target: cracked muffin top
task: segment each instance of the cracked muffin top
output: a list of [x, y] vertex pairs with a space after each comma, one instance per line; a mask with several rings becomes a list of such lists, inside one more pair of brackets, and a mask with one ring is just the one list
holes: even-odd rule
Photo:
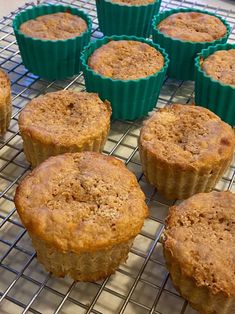
[[178, 39], [185, 41], [200, 42], [208, 42], [216, 40], [224, 36], [227, 31], [226, 27], [220, 19], [214, 16], [208, 14], [197, 12], [183, 12], [179, 13], [176, 13], [169, 16], [163, 20], [156, 26], [159, 30], [162, 33], [173, 38]]
[[224, 84], [229, 85], [235, 86], [235, 49], [231, 49], [227, 50], [221, 50], [217, 51], [209, 56], [205, 59], [201, 59], [200, 61], [202, 69], [204, 70], [206, 74], [214, 79], [219, 81]]
[[109, 102], [101, 100], [96, 93], [78, 92], [71, 90], [63, 90], [56, 92], [48, 93], [38, 97], [29, 102], [22, 111], [19, 117], [19, 127], [21, 131], [30, 135], [30, 134], [36, 139], [41, 142], [50, 144], [52, 143], [66, 146], [71, 145], [81, 145], [89, 139], [87, 138], [93, 139], [98, 137], [109, 128], [110, 123], [111, 109]]
[[216, 115], [207, 109], [199, 106], [177, 104], [173, 104], [157, 111], [149, 119], [145, 121], [140, 133], [139, 145], [160, 159], [168, 164], [179, 165], [180, 168], [191, 169], [207, 168], [224, 161], [230, 159], [233, 154], [235, 143], [235, 137], [234, 132], [230, 126], [224, 122]]
[[171, 262], [179, 264], [182, 270], [183, 274], [195, 280], [197, 286], [205, 286], [210, 288], [213, 293], [224, 291], [228, 296], [235, 295], [235, 198], [235, 194], [228, 192], [213, 192], [207, 193], [202, 193], [195, 195], [184, 201], [180, 205], [171, 207], [166, 223], [166, 228], [163, 239], [165, 250], [170, 253]]
[[99, 250], [103, 248], [110, 248], [114, 245], [130, 240], [138, 234], [148, 213], [144, 194], [141, 190], [135, 176], [126, 167], [123, 162], [113, 157], [93, 152], [83, 152], [81, 153], [67, 154], [51, 157], [36, 168], [23, 180], [17, 189], [15, 200], [16, 207], [21, 219], [27, 230], [48, 243], [62, 250], [75, 252]]
[[137, 41], [127, 40], [122, 40], [118, 41], [111, 41], [97, 49], [93, 53], [88, 60], [88, 66], [94, 71], [99, 74], [105, 77], [111, 78], [115, 80], [133, 80], [146, 77], [155, 74], [161, 70], [164, 65], [164, 58], [161, 53], [151, 46], [145, 43]]
[[110, 0], [110, 2], [116, 3], [124, 5], [134, 6], [147, 5], [151, 3], [155, 2], [155, 0]]
[[75, 37], [79, 36], [86, 31], [87, 27], [86, 21], [77, 15], [66, 12], [61, 12], [39, 16], [37, 18], [29, 20], [21, 24], [20, 31], [24, 34], [31, 37], [36, 38], [47, 40], [61, 40]]

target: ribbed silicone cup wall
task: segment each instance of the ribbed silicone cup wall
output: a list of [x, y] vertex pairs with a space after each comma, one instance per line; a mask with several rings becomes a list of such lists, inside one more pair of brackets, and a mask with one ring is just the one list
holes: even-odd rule
[[[86, 88], [88, 92], [97, 92], [102, 100], [108, 99], [111, 103], [112, 109], [112, 118], [115, 119], [134, 120], [145, 115], [155, 107], [166, 73], [169, 61], [168, 57], [164, 50], [157, 45], [146, 39], [133, 36], [113, 36], [109, 37], [105, 37], [89, 44], [84, 50], [81, 56], [83, 72], [84, 73]], [[164, 57], [164, 66], [160, 71], [153, 75], [147, 77], [134, 80], [114, 80], [110, 78], [102, 76], [92, 70], [88, 65], [88, 59], [96, 49], [110, 41], [111, 40], [132, 40], [146, 43], [158, 50]]]
[[219, 50], [224, 50], [235, 49], [235, 44], [221, 44], [216, 46], [212, 46], [204, 50], [199, 54], [195, 60], [196, 79], [195, 82], [195, 101], [197, 105], [203, 106], [209, 109], [219, 116], [226, 122], [232, 125], [235, 125], [235, 87], [231, 85], [226, 85], [218, 81], [207, 75], [202, 69], [200, 63], [201, 60], [206, 58], [210, 55]]
[[110, 0], [96, 0], [97, 14], [100, 29], [104, 35], [108, 36], [115, 35], [130, 35], [141, 37], [149, 37], [151, 33], [151, 22], [154, 15], [158, 13], [161, 4], [161, 0], [156, 0], [153, 2], [146, 5], [124, 5], [120, 3], [114, 3]]
[[[90, 42], [91, 28], [91, 19], [83, 12], [70, 6], [54, 5], [42, 5], [38, 6], [35, 6], [19, 13], [15, 18], [13, 22], [13, 27], [21, 55], [23, 63], [28, 70], [34, 74], [50, 80], [58, 79], [62, 79], [75, 74], [79, 73], [81, 69], [80, 56], [82, 49]], [[58, 12], [69, 12], [72, 14], [78, 15], [86, 21], [88, 28], [84, 33], [77, 37], [70, 38], [65, 40], [44, 40], [30, 37], [22, 33], [19, 29], [22, 23], [42, 15], [51, 14]]]
[[[153, 41], [161, 46], [167, 52], [169, 56], [170, 62], [167, 73], [169, 77], [174, 78], [181, 80], [195, 80], [194, 60], [198, 52], [207, 47], [213, 45], [224, 43], [226, 43], [231, 30], [229, 24], [225, 20], [218, 16], [210, 12], [204, 10], [179, 8], [181, 9], [175, 9], [164, 11], [158, 15], [154, 16], [152, 25], [153, 29]], [[208, 14], [217, 17], [226, 25], [227, 31], [225, 36], [217, 40], [209, 42], [192, 42], [184, 41], [167, 36], [160, 32], [156, 27], [160, 22], [166, 18], [171, 15], [180, 12], [199, 12]]]

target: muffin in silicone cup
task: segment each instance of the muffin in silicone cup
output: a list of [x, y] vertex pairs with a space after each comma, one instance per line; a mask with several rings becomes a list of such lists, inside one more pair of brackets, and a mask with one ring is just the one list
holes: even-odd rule
[[[83, 71], [85, 79], [86, 89], [91, 92], [97, 92], [102, 100], [106, 99], [111, 102], [112, 110], [112, 119], [123, 119], [132, 120], [144, 116], [155, 107], [166, 73], [167, 68], [169, 61], [168, 57], [164, 50], [159, 45], [155, 44], [150, 41], [143, 38], [138, 38], [134, 36], [112, 36], [110, 37], [105, 37], [89, 44], [83, 51], [81, 56]], [[111, 42], [116, 42], [121, 41], [144, 43], [145, 47], [141, 52], [144, 57], [144, 50], [147, 46], [153, 48], [160, 58], [163, 58], [163, 65], [161, 69], [155, 73], [150, 75], [136, 79], [128, 79], [129, 73], [127, 70], [125, 73], [127, 78], [123, 79], [115, 79], [100, 74], [94, 71], [88, 64], [90, 59], [99, 48], [103, 47]], [[131, 55], [127, 61], [126, 68], [129, 68], [131, 60], [134, 71], [136, 65], [141, 67], [142, 62], [138, 59], [133, 61]], [[109, 62], [108, 58], [102, 60], [107, 60], [109, 68], [116, 64], [112, 61], [112, 57], [109, 53], [108, 57], [112, 62]], [[120, 62], [127, 60], [119, 53], [120, 57]], [[155, 62], [152, 58], [150, 62]], [[155, 65], [159, 65], [157, 61]], [[138, 77], [138, 70], [136, 73]]]
[[207, 192], [211, 191], [227, 169], [232, 161], [235, 144], [235, 135], [233, 129], [212, 112], [205, 108], [197, 106], [180, 104], [173, 104], [157, 111], [149, 119], [145, 121], [140, 133], [139, 142], [139, 150], [144, 174], [149, 183], [155, 186], [160, 194], [169, 199], [184, 199], [194, 194], [201, 192]]
[[163, 249], [167, 267], [176, 290], [189, 302], [192, 307], [201, 313], [206, 314], [230, 314], [234, 313], [235, 307], [235, 260], [234, 256], [235, 248], [235, 235], [234, 231], [235, 217], [235, 194], [228, 192], [213, 192], [207, 193], [201, 193], [194, 195], [177, 206], [171, 207], [169, 214], [166, 220], [166, 228], [162, 238], [163, 242]]
[[[80, 56], [82, 49], [90, 42], [91, 28], [91, 20], [88, 15], [76, 8], [70, 6], [56, 5], [44, 5], [34, 6], [19, 13], [15, 18], [13, 22], [13, 27], [14, 31], [21, 55], [23, 63], [28, 70], [34, 74], [49, 80], [62, 79], [77, 74], [81, 71]], [[31, 37], [22, 33], [20, 27], [23, 23], [41, 16], [57, 13], [60, 12], [64, 12], [79, 16], [86, 22], [87, 26], [86, 30], [79, 36], [65, 39], [51, 40]]]
[[[202, 68], [202, 62], [208, 57], [212, 55], [216, 52], [222, 50], [226, 50], [235, 49], [235, 44], [222, 44], [220, 45], [212, 46], [204, 50], [196, 57], [195, 62], [196, 77], [195, 82], [195, 101], [201, 105], [209, 109], [218, 115], [223, 120], [231, 125], [235, 125], [235, 86], [227, 84], [208, 75]], [[233, 61], [232, 67], [235, 63]]]
[[118, 35], [124, 35], [142, 37], [149, 37], [151, 33], [151, 22], [154, 15], [158, 13], [161, 4], [161, 0], [121, 0], [96, 0], [97, 14], [100, 29], [105, 36]]
[[15, 202], [18, 213], [32, 240], [39, 261], [54, 275], [60, 277], [69, 276], [78, 281], [95, 281], [102, 279], [115, 272], [119, 264], [126, 261], [133, 241], [140, 231], [148, 214], [148, 209], [145, 202], [145, 197], [133, 173], [128, 170], [123, 162], [113, 157], [93, 152], [84, 152], [80, 153], [71, 153], [51, 157], [34, 169], [20, 184], [16, 191]]
[[[195, 80], [194, 60], [198, 52], [199, 52], [203, 49], [216, 44], [226, 43], [231, 30], [229, 24], [222, 18], [210, 12], [196, 9], [184, 8], [178, 8], [180, 9], [175, 9], [164, 11], [155, 16], [154, 16], [152, 24], [153, 30], [153, 41], [159, 44], [168, 53], [170, 61], [167, 74], [171, 77], [181, 80]], [[215, 40], [209, 41], [202, 41], [200, 42], [183, 40], [172, 37], [167, 35], [160, 31], [157, 27], [162, 21], [174, 14], [181, 13], [190, 12], [196, 12], [212, 16], [217, 18], [223, 23], [226, 28], [226, 32], [224, 36]], [[185, 35], [185, 31], [181, 33]]]
[[4, 134], [9, 126], [11, 119], [12, 108], [11, 99], [11, 84], [8, 76], [1, 68], [0, 70], [0, 136]]
[[96, 93], [78, 92], [71, 90], [64, 90], [56, 92], [48, 93], [42, 96], [35, 98], [27, 104], [20, 114], [19, 119], [19, 127], [23, 142], [24, 152], [28, 161], [35, 167], [49, 157], [68, 152], [95, 151], [99, 152], [103, 150], [110, 127], [111, 108], [109, 102], [101, 100]]

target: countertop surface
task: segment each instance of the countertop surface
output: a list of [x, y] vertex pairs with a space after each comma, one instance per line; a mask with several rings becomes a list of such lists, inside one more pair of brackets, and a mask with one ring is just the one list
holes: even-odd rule
[[[18, 7], [23, 5], [26, 1], [27, 0], [0, 0], [0, 18], [14, 10]], [[235, 10], [235, 0], [199, 0], [195, 2], [202, 3], [219, 7], [223, 7], [227, 9], [231, 9]], [[30, 0], [26, 2], [37, 2], [35, 1]]]

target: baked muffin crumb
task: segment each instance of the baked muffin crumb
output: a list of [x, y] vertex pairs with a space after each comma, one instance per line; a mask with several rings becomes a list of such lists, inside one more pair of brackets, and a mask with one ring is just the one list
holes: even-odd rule
[[222, 151], [224, 152], [231, 149], [235, 144], [235, 140], [233, 132], [231, 128], [223, 122], [212, 112], [202, 107], [189, 105], [177, 104], [158, 110], [148, 121], [147, 119], [141, 131], [140, 139], [141, 145], [153, 151], [157, 152], [158, 156], [170, 163], [176, 163], [184, 165], [188, 164], [188, 167], [200, 167], [201, 162], [208, 160], [208, 163], [215, 154], [219, 157]]
[[220, 50], [215, 52], [202, 61], [201, 59], [201, 66], [202, 68], [208, 76], [210, 76], [214, 79], [219, 81], [224, 84], [229, 85], [235, 86], [235, 49], [230, 49], [228, 50]]
[[211, 191], [222, 176], [232, 160], [235, 146], [235, 136], [231, 127], [225, 123], [216, 115], [205, 108], [198, 106], [179, 104], [174, 104], [158, 110], [149, 119], [145, 121], [140, 133], [139, 142], [139, 152], [144, 174], [149, 183], [153, 184], [157, 188], [158, 192], [168, 199], [184, 199], [194, 194], [201, 192], [207, 192]]
[[138, 41], [126, 40], [121, 40], [119, 41], [111, 41], [97, 49], [94, 52], [89, 58], [88, 63], [89, 67], [102, 76], [111, 78], [115, 80], [133, 80], [149, 76], [154, 74], [160, 71], [164, 64], [164, 58], [161, 53], [154, 48], [147, 44]]
[[75, 145], [76, 143], [86, 141], [88, 131], [92, 137], [96, 137], [109, 122], [111, 111], [110, 105], [108, 101], [103, 102], [96, 93], [78, 92], [71, 90], [64, 90], [62, 91], [48, 93], [33, 99], [32, 101], [28, 103], [21, 113], [19, 120], [20, 129], [24, 132], [25, 129], [30, 133], [36, 132], [42, 139], [46, 136], [48, 137], [48, 141], [56, 143], [60, 142], [60, 145]]
[[66, 12], [61, 12], [39, 16], [37, 18], [29, 20], [25, 22], [20, 25], [20, 31], [24, 34], [31, 37], [36, 38], [47, 40], [59, 40], [66, 39], [79, 36], [87, 29], [87, 25], [84, 19], [74, 14]]
[[184, 41], [201, 42], [210, 42], [225, 36], [227, 30], [226, 27], [219, 18], [205, 13], [195, 12], [179, 12], [181, 13], [176, 13], [169, 16], [163, 20], [156, 26], [160, 32], [173, 38], [179, 39]]
[[81, 92], [77, 92], [73, 90], [61, 90], [63, 91], [52, 92], [38, 97], [29, 102], [22, 111], [19, 117], [19, 126], [24, 146], [24, 151], [27, 159], [34, 167], [44, 160], [51, 156], [69, 152], [78, 152], [86, 150], [91, 151], [101, 151], [105, 143], [109, 131], [110, 125], [111, 108], [108, 101], [102, 101], [96, 93]]
[[16, 207], [21, 219], [33, 241], [39, 260], [45, 265], [46, 269], [58, 276], [63, 276], [68, 274], [77, 280], [97, 280], [107, 276], [115, 271], [119, 263], [126, 260], [132, 242], [141, 229], [148, 212], [144, 194], [141, 190], [134, 174], [127, 169], [123, 162], [113, 157], [91, 152], [81, 152], [83, 153], [66, 154], [49, 158], [24, 179], [17, 189], [15, 200]]
[[[36, 235], [63, 250], [71, 250], [75, 252], [104, 249], [132, 238], [139, 232], [147, 212], [147, 207], [144, 200], [145, 198], [139, 187], [135, 177], [125, 166], [122, 162], [112, 157], [93, 152], [81, 152], [83, 153], [66, 154], [50, 158], [33, 171], [20, 186], [16, 195], [16, 201], [20, 215], [27, 228]], [[42, 215], [38, 216], [39, 207]], [[35, 193], [36, 186], [39, 193]]]
[[230, 192], [213, 192], [209, 193], [202, 193], [195, 195], [178, 205], [171, 208], [166, 223], [166, 228], [163, 239], [165, 257], [173, 282], [176, 287], [191, 304], [202, 313], [223, 313], [228, 314], [232, 313], [235, 303], [235, 238], [235, 195]]

